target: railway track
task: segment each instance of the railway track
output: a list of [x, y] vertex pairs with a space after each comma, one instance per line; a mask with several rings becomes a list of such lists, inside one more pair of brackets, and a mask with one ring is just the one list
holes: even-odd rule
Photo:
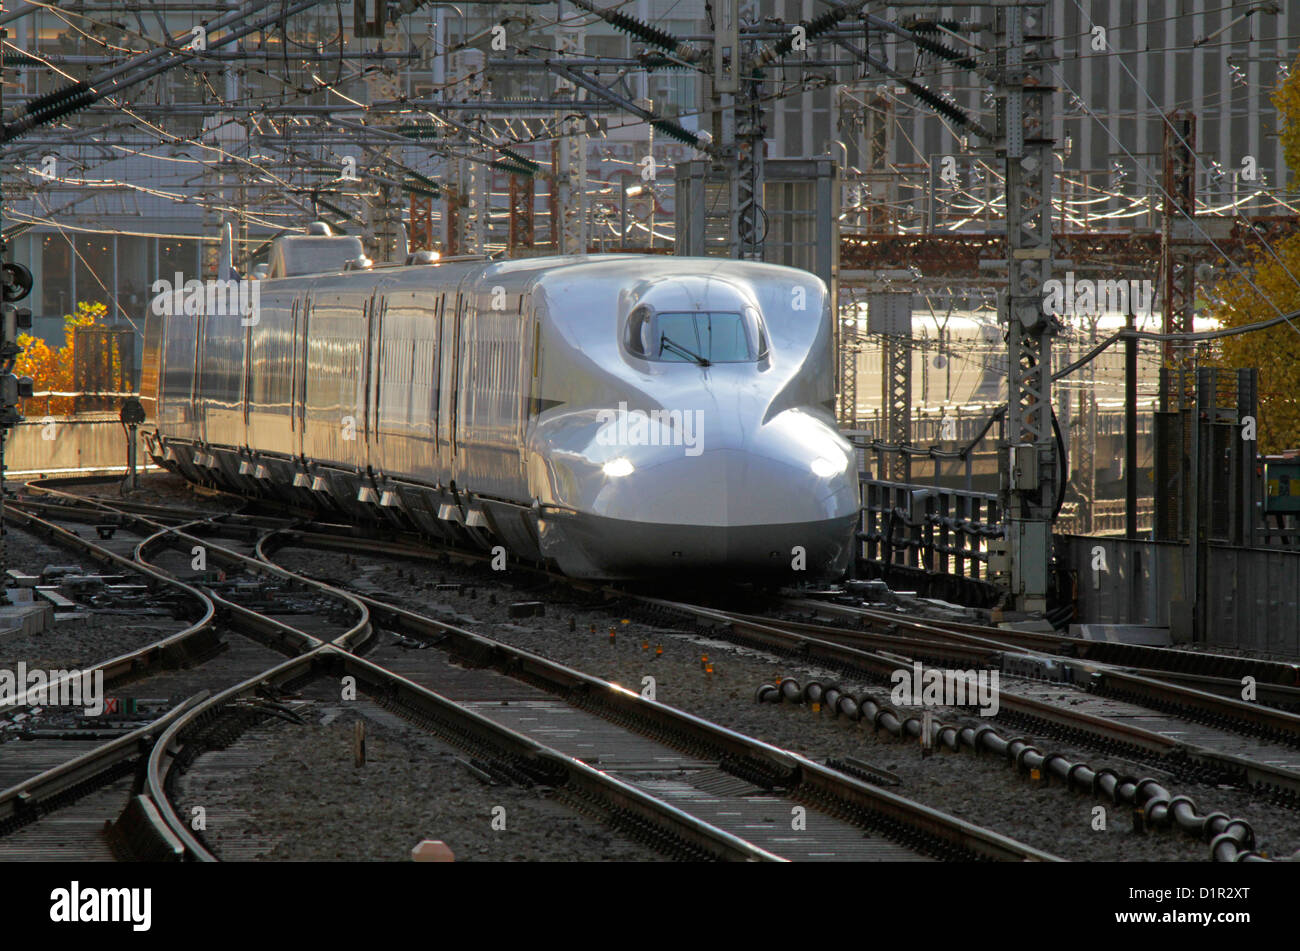
[[838, 592], [812, 598], [806, 593], [774, 599], [774, 608], [812, 619], [839, 620], [862, 632], [887, 632], [1005, 650], [1018, 650], [1045, 656], [1096, 662], [1112, 668], [1120, 668], [1204, 687], [1227, 685], [1239, 696], [1242, 677], [1252, 677], [1262, 689], [1279, 688], [1269, 696], [1278, 706], [1300, 706], [1300, 664], [1199, 651], [1083, 639], [1059, 634], [980, 625], [953, 620], [933, 621], [843, 601], [846, 596]]
[[[533, 742], [518, 732], [478, 722], [472, 712], [359, 659], [346, 648], [364, 644], [372, 634], [366, 609], [342, 592], [334, 596], [356, 607], [357, 621], [335, 636], [329, 645], [312, 634], [207, 590], [196, 594], [211, 601], [196, 630], [206, 630], [217, 610], [227, 614], [231, 626], [255, 638], [275, 641], [291, 659], [268, 670], [264, 662], [255, 666], [250, 676], [208, 698], [201, 695], [158, 721], [17, 784], [0, 795], [0, 829], [11, 832], [57, 812], [56, 825], [68, 822], [67, 805], [107, 786], [110, 793], [120, 776], [136, 771], [145, 746], [149, 748], [147, 793], [133, 797], [116, 825], [122, 833], [110, 838], [117, 853], [140, 857], [208, 859], [214, 857], [177, 817], [166, 793], [181, 749], [183, 765], [190, 765], [201, 751], [276, 713], [276, 695], [286, 683], [311, 679], [330, 667], [341, 667], [380, 694], [384, 705], [398, 705], [423, 722], [440, 724], [457, 740], [475, 736], [474, 748], [504, 750], [503, 774], [528, 784], [531, 770], [565, 791], [576, 807], [599, 815], [615, 828], [653, 842], [668, 853], [684, 857], [770, 860], [776, 857], [690, 817], [671, 806]], [[132, 518], [134, 548], [140, 569], [154, 578], [167, 577], [150, 562], [171, 549], [171, 530], [149, 534]], [[110, 672], [112, 684], [122, 679], [112, 672], [122, 665], [138, 677], [150, 657], [196, 633], [190, 629], [140, 651], [134, 657], [97, 666]], [[48, 535], [120, 565], [122, 556], [69, 533], [67, 529], [37, 520]], [[239, 560], [216, 548], [217, 559], [234, 568]], [[103, 846], [92, 834], [84, 844], [90, 856]], [[34, 528], [32, 516], [16, 513], [14, 518]], [[28, 842], [15, 848], [40, 855]], [[338, 659], [327, 658], [326, 646], [339, 653]], [[526, 770], [510, 763], [525, 761]]]
[[[1300, 802], [1300, 717], [1287, 711], [1245, 703], [1165, 680], [1163, 672], [1151, 678], [1095, 662], [1086, 663], [1037, 651], [1035, 655], [1060, 669], [1074, 663], [1087, 699], [1085, 706], [1062, 707], [1047, 683], [1011, 677], [1018, 690], [1002, 694], [1007, 715], [1051, 735], [1083, 741], [1103, 750], [1157, 758], [1184, 778], [1246, 786], [1274, 800], [1289, 804]], [[1009, 644], [983, 635], [1001, 633], [1000, 629], [950, 631], [943, 625], [886, 614], [880, 630], [847, 630], [821, 623], [747, 614], [605, 589], [608, 595], [624, 597], [748, 637], [751, 643], [844, 669], [885, 677], [899, 666], [900, 658], [962, 668], [999, 667]], [[280, 539], [307, 546], [419, 559], [443, 557], [424, 546], [358, 537], [351, 527], [282, 530]], [[891, 655], [883, 663], [865, 664], [856, 648], [867, 653], [879, 650]], [[575, 587], [586, 592], [599, 591], [599, 586], [578, 582]], [[482, 556], [461, 553], [457, 557], [479, 562]], [[1017, 643], [1014, 655], [1020, 657], [1028, 649]], [[1040, 646], [1044, 639], [1029, 632]]]
[[[704, 618], [725, 617], [738, 624], [766, 624], [794, 634], [863, 649], [899, 652], [937, 664], [1001, 669], [1004, 674], [1030, 669], [1043, 681], [1068, 684], [1094, 695], [1132, 704], [1122, 712], [1126, 718], [1147, 716], [1153, 729], [1177, 735], [1202, 737], [1205, 743], [1249, 751], [1252, 746], [1227, 739], [1232, 734], [1256, 738], [1271, 748], [1265, 758], [1300, 769], [1300, 714], [1260, 702], [1240, 700], [1241, 684], [1220, 678], [1145, 669], [1138, 671], [1095, 661], [1084, 661], [1039, 651], [1012, 648], [994, 637], [947, 630], [947, 623], [918, 621], [880, 612], [867, 612], [868, 630], [853, 630], [808, 620], [724, 611], [719, 614], [696, 614]], [[1295, 688], [1260, 682], [1260, 700], [1271, 690], [1288, 698], [1297, 692]], [[1206, 678], [1235, 686], [1237, 697], [1204, 689]], [[694, 607], [678, 603], [676, 609], [691, 612]], [[1027, 692], [1043, 692], [1041, 686], [1027, 686]], [[1168, 722], [1164, 728], [1157, 726], [1162, 714]], [[802, 609], [809, 602], [797, 602]], [[985, 629], [992, 635], [999, 629]]]
[[[1296, 773], [1286, 767], [1290, 762], [1267, 763], [1268, 751], [1247, 744], [1234, 753], [1187, 741], [1187, 720], [1171, 716], [1163, 732], [1152, 721], [1150, 709], [1115, 710], [1117, 701], [1108, 698], [1108, 710], [1091, 713], [1065, 708], [1033, 693], [1045, 685], [1026, 682], [1015, 695], [1003, 691], [1005, 720], [1049, 738], [1079, 741], [1096, 748], [1156, 763], [1178, 776], [1209, 782], [1226, 782], [1247, 787], [1276, 801], [1294, 805], [1300, 792]], [[968, 667], [982, 667], [997, 659], [993, 655], [1012, 647], [1030, 651], [1026, 643], [1010, 644], [984, 636], [1006, 633], [999, 629], [947, 631], [947, 625], [906, 620], [906, 629], [900, 629], [897, 614], [871, 620], [892, 625], [883, 630], [847, 630], [823, 624], [721, 612], [701, 606], [644, 599], [649, 603], [726, 629], [755, 644], [831, 666], [878, 675], [897, 669], [901, 655]], [[449, 553], [422, 546], [373, 538], [353, 526], [320, 526], [283, 528], [289, 521], [238, 515], [208, 519], [202, 529], [238, 538], [265, 561], [270, 560], [258, 541], [272, 540], [272, 547], [289, 544], [419, 559], [445, 559]], [[862, 663], [871, 646], [890, 652], [875, 665]], [[1212, 729], [1199, 735], [1223, 745], [1226, 731]], [[1170, 685], [1180, 700], [1190, 694], [1184, 686]], [[469, 561], [481, 560], [479, 555], [459, 553], [454, 556]], [[1039, 635], [1025, 639], [1045, 644]], [[597, 586], [578, 585], [589, 592]], [[1282, 750], [1283, 760], [1294, 751]], [[1013, 640], [1026, 632], [1012, 632]], [[1033, 651], [1046, 659], [1046, 651]], [[754, 638], [757, 630], [767, 637]]]
[[[1294, 805], [1300, 789], [1300, 773], [1213, 750], [1127, 723], [1111, 708], [1109, 717], [1091, 714], [1030, 696], [1012, 695], [1010, 701], [1016, 712], [1006, 718], [1047, 738], [1085, 739], [1109, 752], [1160, 764], [1159, 775], [1169, 770], [1180, 776], [1210, 783], [1227, 782], [1254, 787], [1257, 793]], [[1084, 763], [1074, 764], [1055, 753], [1042, 754], [1025, 739], [1003, 740], [991, 729], [944, 726], [945, 733], [935, 728], [938, 741], [954, 750], [966, 746], [1005, 755], [1018, 767], [1028, 761], [1043, 774], [1069, 766], [1066, 781], [1124, 807], [1141, 807], [1142, 823], [1173, 828], [1211, 841], [1211, 855], [1219, 860], [1252, 859], [1253, 832], [1248, 824], [1224, 814], [1197, 815], [1194, 802], [1184, 808], [1183, 797], [1176, 800], [1177, 809], [1166, 809], [1161, 802], [1176, 799], [1155, 778], [1120, 781], [1114, 770], [1096, 770]], [[828, 643], [829, 653], [817, 653], [818, 663], [884, 675], [900, 667], [898, 654], [873, 656], [874, 664], [863, 664], [859, 652]], [[316, 548], [326, 536], [318, 532], [283, 531], [267, 537], [271, 546]], [[765, 642], [746, 641], [756, 646], [785, 648], [784, 652], [803, 655], [811, 645], [805, 636], [793, 638], [777, 629]], [[731, 626], [736, 620], [692, 605], [658, 604], [696, 615], [709, 614]], [[899, 717], [896, 721], [917, 736], [920, 730], [920, 718]], [[410, 558], [412, 552], [386, 544], [377, 549]], [[882, 714], [876, 725], [897, 715], [880, 704], [874, 712]], [[870, 777], [843, 762], [832, 765], [852, 774]], [[367, 543], [359, 542], [351, 547], [357, 553], [367, 550]], [[1259, 753], [1261, 747], [1254, 743], [1249, 752]], [[1077, 785], [1081, 776], [1088, 781], [1085, 786]], [[752, 634], [749, 620], [744, 629]]]
[[[167, 794], [173, 776], [213, 736], [220, 743], [259, 717], [276, 715], [257, 706], [308, 679], [338, 676], [354, 677], [362, 692], [464, 749], [474, 750], [501, 775], [557, 788], [616, 827], [639, 829], [673, 854], [722, 858], [899, 858], [905, 855], [963, 859], [1046, 860], [1052, 856], [879, 789], [844, 774], [645, 699], [616, 686], [441, 622], [344, 592], [275, 567], [259, 543], [260, 561], [190, 532], [196, 525], [166, 526], [101, 502], [90, 505], [94, 516], [113, 512], [118, 528], [135, 535], [134, 559], [146, 570], [166, 579], [165, 552], [203, 545], [211, 567], [289, 582], [353, 606], [356, 622], [329, 642], [206, 587], [202, 590], [233, 627], [280, 644], [291, 659], [196, 702], [168, 724], [150, 751], [147, 791], [123, 820], [139, 853], [162, 857], [170, 853], [202, 860], [213, 856], [179, 820]], [[434, 642], [444, 655], [541, 691], [531, 711], [567, 711], [569, 729], [579, 716], [658, 743], [655, 770], [623, 764], [627, 779], [597, 755], [599, 768], [513, 728], [499, 703], [493, 717], [491, 694], [476, 704], [452, 699], [361, 655], [378, 639], [372, 618], [393, 632]], [[55, 538], [112, 559], [123, 557], [28, 513], [14, 516], [32, 526], [40, 522]], [[789, 823], [792, 802], [807, 808], [808, 826], [797, 835], [781, 834], [773, 809]], [[609, 743], [587, 731], [585, 743]]]
[[[1252, 788], [1269, 799], [1290, 805], [1300, 805], [1300, 758], [1290, 745], [1276, 745], [1228, 734], [1232, 750], [1198, 745], [1180, 738], [1195, 730], [1186, 719], [1169, 718], [1161, 733], [1156, 724], [1135, 725], [1131, 707], [1103, 713], [1050, 701], [1047, 696], [1060, 696], [1060, 688], [1046, 692], [1042, 685], [1026, 681], [1022, 690], [999, 689], [1000, 717], [1049, 737], [1081, 743], [1103, 751], [1156, 762], [1183, 778], [1213, 782], [1227, 782]], [[794, 625], [774, 619], [734, 613], [693, 604], [645, 598], [653, 608], [700, 622], [711, 631], [756, 647], [809, 661], [830, 669], [858, 673], [888, 684], [894, 672], [918, 659], [935, 666], [956, 665], [961, 669], [987, 665], [990, 657], [964, 649], [953, 651], [941, 642], [884, 641], [848, 643], [809, 632], [810, 625]], [[1223, 744], [1225, 733], [1196, 734]], [[1169, 687], [1171, 695], [1181, 698], [1188, 696], [1181, 688]], [[1269, 714], [1289, 717], [1278, 710]]]

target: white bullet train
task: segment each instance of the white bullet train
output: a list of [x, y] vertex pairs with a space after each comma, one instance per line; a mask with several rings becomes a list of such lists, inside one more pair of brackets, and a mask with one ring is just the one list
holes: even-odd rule
[[358, 519], [383, 520], [442, 540], [494, 547], [582, 578], [635, 579], [667, 573], [824, 578], [845, 572], [860, 504], [853, 455], [834, 423], [831, 324], [826, 286], [809, 272], [773, 265], [716, 259], [612, 254], [487, 261], [410, 256], [407, 266], [368, 267], [357, 238], [298, 235], [277, 239], [267, 277], [241, 289], [244, 307], [212, 307], [213, 294], [187, 308], [180, 289], [160, 294], [147, 320], [142, 396], [150, 421], [144, 441], [156, 461], [196, 482], [338, 510]]

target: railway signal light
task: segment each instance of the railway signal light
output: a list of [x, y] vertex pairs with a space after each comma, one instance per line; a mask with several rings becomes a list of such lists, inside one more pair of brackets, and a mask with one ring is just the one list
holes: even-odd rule
[[24, 417], [17, 411], [20, 399], [32, 396], [33, 390], [33, 382], [31, 378], [26, 376], [20, 377], [12, 373], [7, 373], [0, 377], [0, 426], [8, 428], [22, 421]]
[[3, 303], [3, 337], [0, 341], [0, 360], [8, 361], [23, 351], [22, 347], [18, 345], [17, 339], [20, 332], [30, 330], [32, 326], [32, 316], [31, 311], [25, 308], [19, 308], [10, 303]]
[[6, 262], [1, 266], [3, 273], [3, 300], [7, 303], [12, 303], [23, 300], [30, 294], [33, 284], [33, 279], [30, 270], [21, 264]]

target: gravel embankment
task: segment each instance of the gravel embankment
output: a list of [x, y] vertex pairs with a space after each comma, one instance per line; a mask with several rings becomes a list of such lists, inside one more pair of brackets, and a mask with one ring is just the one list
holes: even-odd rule
[[[12, 669], [17, 662], [23, 661], [31, 668], [63, 669], [88, 666], [151, 643], [184, 627], [185, 623], [165, 614], [154, 615], [97, 613], [92, 610], [88, 617], [55, 620], [46, 631], [30, 635], [19, 632], [0, 634], [0, 669]], [[6, 534], [6, 568], [16, 568], [28, 574], [40, 575], [47, 566], [77, 566], [84, 574], [100, 574], [108, 570], [77, 554], [10, 526]], [[76, 601], [76, 596], [65, 591], [65, 595]]]
[[[919, 747], [873, 732], [868, 725], [838, 720], [800, 706], [756, 704], [752, 698], [757, 684], [786, 675], [843, 684], [855, 693], [867, 689], [887, 697], [888, 689], [681, 629], [655, 626], [637, 621], [626, 606], [584, 603], [574, 594], [526, 585], [511, 588], [486, 572], [469, 568], [416, 566], [362, 556], [344, 559], [297, 550], [282, 552], [279, 560], [310, 575], [330, 579], [466, 627], [639, 691], [645, 676], [654, 676], [657, 699], [738, 731], [818, 760], [849, 755], [898, 774], [897, 792], [1071, 860], [1201, 861], [1209, 859], [1208, 847], [1181, 834], [1158, 832], [1135, 837], [1130, 816], [1116, 807], [1055, 786], [1039, 787], [1021, 778], [1004, 761], [965, 753], [921, 757]], [[1128, 775], [1161, 777], [1172, 792], [1191, 796], [1203, 812], [1220, 811], [1252, 821], [1260, 848], [1287, 854], [1300, 846], [1300, 812], [1263, 803], [1250, 792], [1183, 782], [1146, 767], [1087, 750], [1069, 749], [1049, 740], [1038, 745], [1097, 766], [1110, 766]], [[522, 600], [547, 600], [547, 617], [510, 619], [507, 605]], [[433, 591], [442, 581], [473, 583], [473, 595]], [[1094, 829], [1098, 805], [1105, 807], [1105, 830]], [[712, 677], [704, 672], [702, 658], [706, 653], [715, 668]], [[615, 644], [609, 645], [609, 625], [616, 628]], [[958, 716], [950, 711], [937, 711], [942, 720]]]
[[[300, 726], [276, 719], [247, 732], [230, 749], [204, 754], [178, 784], [178, 813], [191, 816], [196, 805], [205, 810], [207, 844], [224, 860], [321, 861], [408, 861], [411, 848], [424, 838], [444, 841], [458, 861], [662, 861], [663, 856], [610, 830], [602, 823], [549, 799], [545, 790], [483, 784], [456, 760], [465, 755], [365, 700], [339, 705], [337, 684], [327, 690], [321, 680], [305, 693], [316, 699], [308, 725]], [[354, 766], [354, 723], [360, 718], [366, 722], [366, 764]]]

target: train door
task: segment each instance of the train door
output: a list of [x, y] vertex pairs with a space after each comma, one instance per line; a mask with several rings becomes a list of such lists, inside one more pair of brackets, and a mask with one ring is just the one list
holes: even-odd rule
[[241, 429], [239, 434], [238, 445], [243, 448], [248, 448], [251, 442], [249, 430], [252, 389], [253, 349], [253, 326], [251, 322], [244, 326], [244, 335], [243, 368], [241, 388], [242, 394], [242, 411], [239, 415], [242, 420]]
[[192, 388], [190, 404], [192, 418], [194, 422], [194, 436], [197, 443], [205, 443], [207, 438], [206, 409], [204, 401], [203, 379], [205, 366], [204, 353], [204, 345], [207, 317], [201, 313], [195, 316], [194, 372], [192, 376]]
[[452, 368], [452, 330], [456, 325], [456, 315], [460, 310], [460, 298], [451, 294], [443, 294], [441, 317], [438, 321], [438, 422], [437, 431], [439, 464], [450, 473], [451, 466], [451, 379], [456, 374]]
[[456, 479], [460, 471], [460, 454], [462, 447], [460, 420], [463, 409], [461, 396], [462, 380], [461, 366], [464, 325], [468, 311], [468, 290], [463, 278], [457, 289], [454, 307], [449, 319], [443, 321], [442, 404], [446, 423], [447, 469], [449, 479]]
[[362, 462], [370, 473], [382, 472], [383, 459], [379, 435], [379, 402], [382, 352], [383, 346], [383, 320], [387, 305], [386, 299], [381, 289], [377, 286], [364, 306], [366, 347], [364, 368], [363, 427], [366, 449]]
[[527, 478], [525, 441], [530, 423], [540, 410], [542, 353], [541, 322], [530, 293], [525, 293], [524, 298], [524, 318], [521, 330], [524, 340], [521, 374], [524, 384], [520, 388], [525, 400], [519, 415], [517, 442], [520, 451], [520, 469], [522, 477]]
[[290, 442], [288, 451], [291, 456], [297, 457], [301, 450], [297, 411], [298, 377], [300, 372], [298, 335], [300, 320], [300, 299], [294, 295], [290, 305], [290, 335], [289, 344], [291, 365], [290, 384], [287, 409], [289, 420]]
[[307, 291], [299, 298], [295, 298], [293, 331], [294, 335], [293, 350], [294, 375], [290, 403], [291, 420], [293, 424], [292, 454], [299, 459], [305, 459], [306, 383], [308, 372], [308, 342], [310, 330], [311, 292]]
[[444, 346], [443, 332], [447, 294], [440, 290], [434, 303], [435, 311], [435, 321], [433, 325], [434, 343], [431, 354], [430, 415], [430, 433], [433, 456], [433, 466], [436, 471], [442, 467], [442, 454], [441, 450], [443, 406], [442, 387], [442, 369]]

